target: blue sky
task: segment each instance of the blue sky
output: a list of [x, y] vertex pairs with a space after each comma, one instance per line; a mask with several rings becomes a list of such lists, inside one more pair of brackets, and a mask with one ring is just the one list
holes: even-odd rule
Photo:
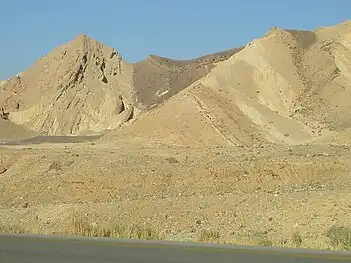
[[114, 47], [121, 53], [123, 58], [130, 62], [141, 60], [151, 53], [172, 58], [185, 59], [238, 46], [245, 44], [255, 38], [262, 36], [273, 26], [296, 29], [310, 29], [337, 24], [351, 18], [351, 0], [343, 0], [328, 1], [320, 0], [253, 0], [249, 1], [225, 0], [99, 0], [0, 0], [0, 79], [5, 79], [22, 71], [33, 64], [35, 60], [43, 56], [53, 48], [70, 40], [80, 33], [85, 33], [107, 45]]

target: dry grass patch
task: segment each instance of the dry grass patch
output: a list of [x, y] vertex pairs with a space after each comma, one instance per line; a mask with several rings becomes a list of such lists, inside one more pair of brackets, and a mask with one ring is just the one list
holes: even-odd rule
[[218, 231], [202, 229], [199, 233], [198, 236], [198, 240], [199, 242], [212, 243], [219, 243], [220, 241], [220, 233]]
[[118, 225], [111, 227], [100, 225], [100, 226], [92, 224], [79, 220], [73, 220], [69, 226], [66, 233], [72, 235], [85, 236], [100, 237], [113, 238], [111, 237], [118, 238], [139, 239], [148, 240], [161, 240], [163, 236], [161, 234], [149, 227], [145, 227], [137, 225], [124, 226]]
[[351, 228], [344, 226], [333, 226], [326, 231], [326, 235], [329, 239], [332, 246], [336, 248], [339, 248], [343, 250], [351, 250]]
[[296, 232], [295, 232], [292, 237], [291, 240], [293, 245], [298, 248], [302, 246], [303, 240], [303, 239], [300, 233]]
[[0, 225], [0, 233], [18, 234], [24, 234], [28, 232], [23, 228], [19, 226], [9, 225], [10, 226], [4, 225]]

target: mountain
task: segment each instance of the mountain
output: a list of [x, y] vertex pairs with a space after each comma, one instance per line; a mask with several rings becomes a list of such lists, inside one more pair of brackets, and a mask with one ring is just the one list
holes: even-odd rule
[[10, 79], [0, 91], [0, 104], [8, 113], [11, 121], [34, 131], [50, 135], [67, 135], [93, 132], [98, 133], [107, 128], [113, 129], [136, 114], [132, 105], [134, 100], [133, 87], [133, 66], [125, 62], [117, 51], [100, 43], [84, 34], [80, 34], [72, 41], [55, 49], [45, 56], [37, 61], [28, 69], [21, 74]]
[[126, 62], [116, 50], [82, 34], [71, 41], [57, 48], [34, 63], [32, 67], [7, 81], [0, 90], [0, 106], [11, 122], [42, 134], [57, 135], [72, 135], [108, 132], [102, 140], [117, 140], [121, 138], [134, 138], [147, 141], [186, 145], [218, 145], [247, 146], [269, 143], [294, 145], [314, 142], [343, 141], [351, 127], [351, 113], [348, 98], [351, 94], [350, 80], [351, 76], [351, 22], [347, 21], [338, 25], [321, 28], [311, 31], [285, 29], [274, 27], [262, 37], [255, 39], [243, 47], [216, 53], [189, 60], [177, 60], [151, 55], [144, 60], [133, 64]]
[[[321, 28], [313, 31], [291, 30], [274, 27], [263, 37], [252, 41], [239, 51], [213, 68], [210, 73], [196, 81], [187, 88], [164, 103], [161, 107], [154, 109], [131, 126], [126, 127], [119, 135], [141, 138], [148, 141], [154, 140], [176, 144], [205, 145], [227, 145], [248, 146], [256, 144], [269, 143], [288, 144], [293, 145], [321, 141], [336, 137], [337, 133], [351, 128], [351, 118], [349, 98], [351, 94], [351, 21], [331, 27]], [[115, 134], [110, 134], [105, 137], [109, 140], [115, 138]]]

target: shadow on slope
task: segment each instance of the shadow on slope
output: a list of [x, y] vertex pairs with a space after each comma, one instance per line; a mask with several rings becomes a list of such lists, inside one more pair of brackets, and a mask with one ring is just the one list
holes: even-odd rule
[[243, 49], [243, 47], [228, 50], [203, 56], [189, 60], [177, 60], [151, 55], [146, 59], [134, 64], [135, 70], [134, 80], [138, 107], [147, 109], [153, 106], [161, 103], [173, 96], [194, 82], [208, 74], [216, 65], [216, 63], [226, 60], [233, 55]]

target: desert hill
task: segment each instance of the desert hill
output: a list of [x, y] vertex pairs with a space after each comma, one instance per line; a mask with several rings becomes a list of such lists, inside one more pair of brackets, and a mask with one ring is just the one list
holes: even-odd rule
[[[298, 144], [324, 140], [330, 136], [337, 136], [335, 132], [350, 128], [351, 120], [350, 105], [347, 101], [351, 91], [350, 81], [351, 61], [351, 22], [346, 22], [342, 24], [313, 31], [303, 31], [283, 29], [274, 26], [264, 37], [252, 41], [228, 59], [221, 62], [207, 75], [192, 84], [186, 89], [165, 103], [161, 108], [153, 110], [133, 125], [126, 128], [122, 135], [171, 142], [177, 144], [190, 143], [222, 145], [250, 145], [267, 142], [286, 144]], [[113, 135], [109, 134], [106, 138], [110, 139]]]
[[132, 116], [134, 111], [132, 104], [134, 99], [133, 88], [133, 66], [123, 61], [120, 54], [112, 48], [105, 46], [81, 33], [72, 41], [55, 49], [44, 57], [35, 62], [32, 66], [21, 74], [10, 79], [0, 92], [0, 104], [7, 111], [12, 122], [38, 132], [53, 135], [66, 135], [100, 131], [107, 128], [113, 129]]

